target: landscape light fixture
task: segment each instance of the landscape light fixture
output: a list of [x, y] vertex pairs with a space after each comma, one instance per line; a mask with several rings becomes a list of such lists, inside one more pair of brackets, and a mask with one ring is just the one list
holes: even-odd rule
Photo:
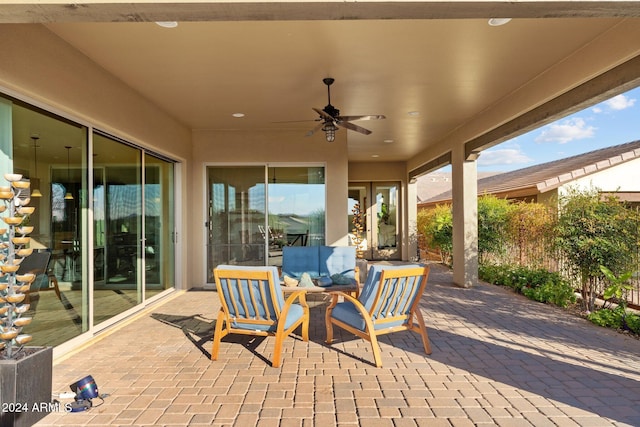
[[91, 374], [81, 379], [70, 385], [70, 389], [75, 393], [74, 402], [69, 405], [70, 412], [79, 412], [87, 410], [93, 406], [92, 399], [97, 398], [101, 399], [103, 403], [104, 401], [103, 397], [99, 394], [97, 385]]

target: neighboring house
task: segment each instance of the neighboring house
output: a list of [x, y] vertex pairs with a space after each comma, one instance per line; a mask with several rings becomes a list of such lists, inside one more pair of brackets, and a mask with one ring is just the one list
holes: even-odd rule
[[[478, 195], [489, 194], [508, 199], [531, 201], [545, 203], [551, 200], [557, 200], [557, 196], [568, 187], [588, 188], [594, 187], [605, 193], [615, 193], [619, 199], [632, 203], [640, 203], [640, 140], [639, 140], [586, 153], [505, 173], [490, 176], [478, 180]], [[424, 209], [437, 205], [451, 202], [451, 189], [417, 203], [419, 209]]]

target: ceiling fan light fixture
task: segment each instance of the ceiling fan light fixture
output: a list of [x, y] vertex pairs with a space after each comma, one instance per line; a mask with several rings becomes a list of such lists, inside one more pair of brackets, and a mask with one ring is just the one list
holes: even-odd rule
[[325, 133], [327, 142], [334, 142], [335, 140], [335, 133], [337, 129], [337, 127], [331, 122], [327, 123], [326, 122], [322, 128], [322, 129]]

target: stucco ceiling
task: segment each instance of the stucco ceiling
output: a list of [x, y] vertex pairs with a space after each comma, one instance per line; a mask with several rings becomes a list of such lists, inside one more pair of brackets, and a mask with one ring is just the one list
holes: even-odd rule
[[[338, 131], [337, 144], [347, 139], [350, 161], [403, 161], [415, 158], [466, 126], [484, 121], [477, 132], [481, 133], [523, 113], [584, 82], [586, 73], [576, 73], [576, 80], [567, 79], [563, 64], [582, 62], [592, 77], [640, 54], [640, 39], [627, 39], [618, 57], [610, 53], [619, 50], [620, 28], [636, 25], [637, 5], [599, 14], [594, 8], [574, 18], [556, 12], [557, 17], [541, 19], [545, 11], [524, 12], [503, 27], [487, 25], [492, 13], [504, 16], [507, 9], [472, 9], [465, 16], [464, 5], [452, 1], [445, 19], [413, 19], [403, 7], [376, 15], [364, 4], [359, 18], [331, 20], [331, 1], [310, 5], [306, 14], [281, 2], [277, 14], [257, 18], [224, 9], [230, 16], [224, 19], [203, 13], [197, 16], [186, 15], [194, 9], [185, 8], [171, 14], [145, 15], [138, 10], [134, 20], [180, 20], [177, 28], [164, 28], [152, 22], [106, 22], [133, 20], [121, 7], [117, 12], [101, 9], [80, 18], [54, 13], [54, 9], [31, 9], [31, 14], [14, 10], [9, 18], [0, 5], [0, 22], [42, 22], [47, 28], [189, 128], [196, 130], [254, 130], [266, 132], [283, 129], [298, 131], [301, 138], [318, 123], [312, 107], [322, 108], [328, 103], [323, 77], [334, 77], [330, 102], [344, 115], [383, 114], [386, 120], [354, 122], [374, 132], [367, 136], [343, 129]], [[608, 49], [610, 56], [596, 65], [592, 60], [599, 50]], [[326, 145], [322, 131], [311, 137]], [[508, 113], [488, 117], [499, 106]], [[562, 82], [556, 87], [549, 88], [548, 81]], [[231, 116], [237, 111], [245, 114], [244, 119]]]

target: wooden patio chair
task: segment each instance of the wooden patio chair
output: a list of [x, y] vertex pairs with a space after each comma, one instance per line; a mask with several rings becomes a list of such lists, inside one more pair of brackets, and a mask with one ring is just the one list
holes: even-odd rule
[[[419, 265], [397, 266], [375, 265], [370, 268], [366, 282], [357, 299], [343, 292], [332, 292], [332, 301], [325, 313], [325, 319], [327, 331], [326, 343], [331, 344], [333, 340], [333, 324], [371, 342], [376, 367], [382, 367], [382, 361], [377, 336], [405, 330], [409, 330], [417, 333], [421, 336], [424, 349], [426, 354], [431, 354], [431, 348], [424, 320], [418, 306], [421, 297], [423, 293], [428, 279], [429, 267]], [[338, 302], [340, 295], [344, 298], [344, 302]]]
[[[265, 267], [220, 265], [214, 271], [214, 276], [221, 307], [216, 321], [211, 359], [217, 360], [221, 339], [230, 333], [261, 336], [275, 336], [275, 343], [272, 366], [280, 367], [282, 345], [284, 338], [292, 333], [300, 325], [302, 339], [308, 342], [308, 335], [310, 312], [305, 297], [305, 291], [294, 291], [285, 301], [278, 277], [277, 267]], [[299, 303], [293, 304], [297, 298]]]

